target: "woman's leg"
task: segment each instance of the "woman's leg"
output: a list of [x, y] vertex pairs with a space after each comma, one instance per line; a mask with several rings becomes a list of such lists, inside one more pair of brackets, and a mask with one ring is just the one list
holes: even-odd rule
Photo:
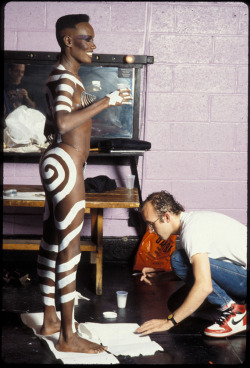
[[82, 173], [82, 163], [79, 159], [79, 153], [69, 147], [65, 150], [57, 146], [45, 155], [42, 165], [43, 170], [46, 174], [45, 187], [50, 193], [53, 201], [54, 225], [57, 230], [58, 242], [58, 254], [56, 260], [56, 277], [59, 294], [61, 310], [61, 329], [57, 349], [61, 351], [66, 351], [92, 353], [102, 352], [105, 349], [101, 346], [90, 342], [79, 337], [75, 332], [74, 315], [74, 304], [76, 288], [76, 273], [80, 258], [80, 233], [83, 225], [85, 205], [85, 199], [84, 181]]
[[[45, 209], [43, 217], [43, 235], [40, 246], [37, 262], [37, 272], [38, 272], [40, 288], [44, 307], [44, 320], [40, 332], [43, 335], [50, 335], [60, 330], [61, 323], [56, 314], [55, 295], [56, 273], [56, 262], [58, 251], [58, 243], [57, 232], [54, 223], [53, 205], [48, 195], [46, 195], [45, 204]], [[43, 181], [43, 174], [40, 169], [41, 177]]]

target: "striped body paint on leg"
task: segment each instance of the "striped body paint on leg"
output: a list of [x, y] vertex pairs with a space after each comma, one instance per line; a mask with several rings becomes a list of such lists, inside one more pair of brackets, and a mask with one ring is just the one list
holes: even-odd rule
[[[76, 276], [76, 269], [80, 260], [81, 255], [80, 250], [76, 255], [69, 251], [70, 245], [74, 238], [79, 235], [83, 225], [83, 221], [75, 226], [74, 221], [81, 210], [85, 208], [85, 200], [80, 200], [74, 203], [64, 217], [64, 219], [59, 221], [56, 217], [56, 213], [59, 213], [58, 207], [62, 201], [69, 200], [71, 192], [73, 193], [77, 178], [77, 170], [74, 162], [68, 153], [58, 146], [46, 152], [40, 163], [40, 172], [44, 187], [49, 194], [45, 204], [44, 222], [48, 224], [52, 222], [57, 233], [58, 237], [58, 244], [53, 244], [53, 242], [42, 239], [41, 244], [41, 251], [38, 258], [38, 274], [40, 277], [40, 287], [43, 297], [43, 301], [45, 305], [54, 305], [55, 295], [55, 281], [59, 290], [61, 303], [66, 303], [75, 299], [75, 288], [71, 285], [75, 282]], [[62, 263], [61, 259], [65, 260]]]

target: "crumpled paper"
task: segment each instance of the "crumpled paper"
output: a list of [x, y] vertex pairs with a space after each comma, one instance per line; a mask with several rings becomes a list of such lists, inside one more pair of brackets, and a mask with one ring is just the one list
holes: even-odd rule
[[24, 105], [22, 105], [9, 114], [5, 119], [6, 127], [4, 130], [4, 142], [7, 147], [13, 147], [21, 145], [38, 144], [45, 144], [46, 138], [43, 133], [46, 118], [40, 111], [33, 109], [29, 108]]

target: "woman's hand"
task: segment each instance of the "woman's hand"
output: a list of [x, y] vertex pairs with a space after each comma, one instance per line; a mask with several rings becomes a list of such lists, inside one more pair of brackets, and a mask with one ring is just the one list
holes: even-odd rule
[[125, 89], [121, 89], [119, 90], [119, 94], [123, 99], [122, 104], [126, 104], [131, 102], [133, 99], [133, 97], [131, 95], [131, 89], [129, 88], [123, 88]]
[[131, 95], [131, 90], [128, 88], [123, 88], [125, 89], [117, 90], [107, 95], [108, 98], [109, 96], [109, 105], [112, 106], [119, 106], [123, 104], [126, 104], [133, 100], [132, 96]]

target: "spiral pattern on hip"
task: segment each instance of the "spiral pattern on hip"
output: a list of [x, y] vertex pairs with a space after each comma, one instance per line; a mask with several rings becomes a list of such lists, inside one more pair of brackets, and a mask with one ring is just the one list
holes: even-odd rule
[[[44, 156], [41, 165], [41, 175], [46, 189], [50, 192], [56, 191], [61, 184], [66, 180], [66, 185], [53, 196], [53, 202], [54, 206], [60, 202], [67, 195], [71, 192], [76, 182], [77, 172], [74, 161], [72, 159], [69, 154], [59, 147], [49, 150]], [[64, 167], [60, 160], [61, 158], [66, 166], [67, 170], [66, 171]]]

